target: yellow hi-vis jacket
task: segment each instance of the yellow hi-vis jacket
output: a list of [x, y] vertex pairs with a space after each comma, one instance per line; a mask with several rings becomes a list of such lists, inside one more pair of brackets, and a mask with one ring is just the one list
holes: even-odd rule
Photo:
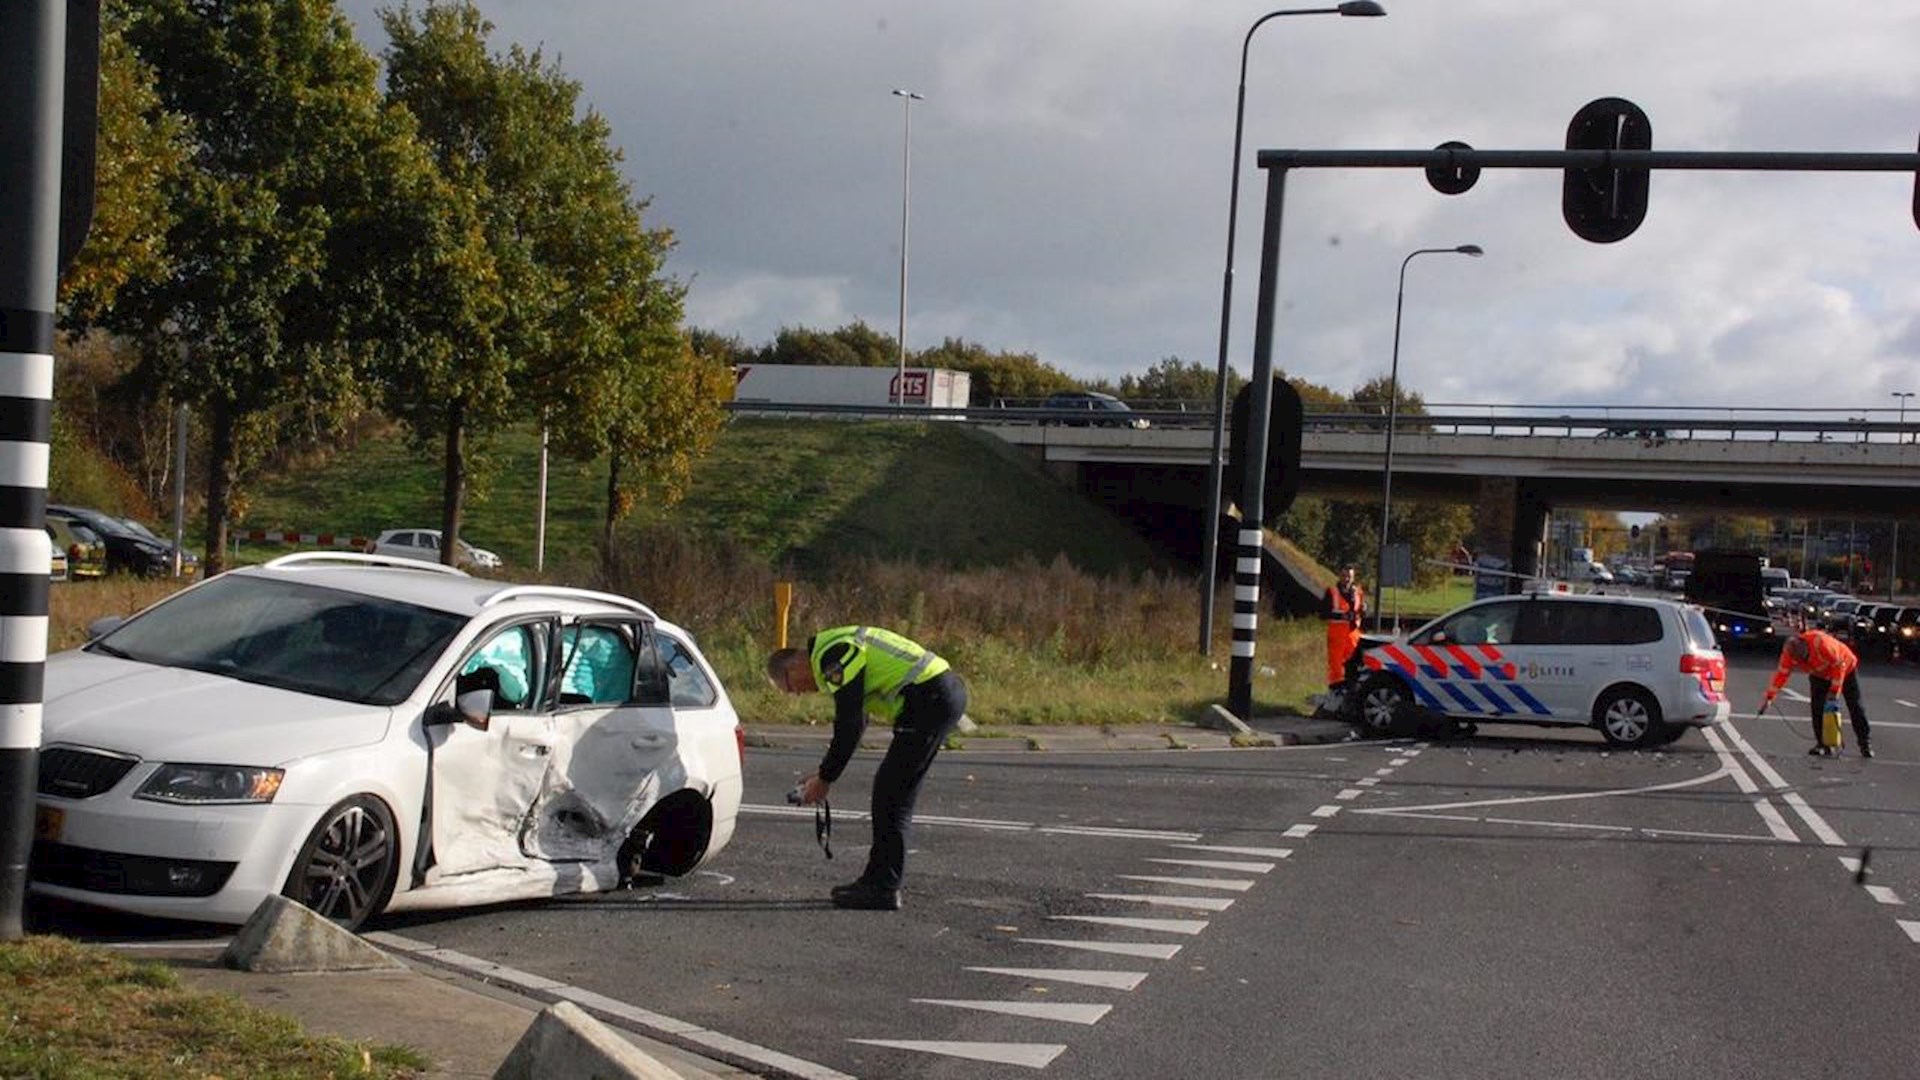
[[949, 670], [949, 663], [928, 649], [899, 634], [879, 627], [847, 626], [821, 631], [810, 640], [809, 658], [817, 687], [832, 694], [857, 679], [861, 679], [865, 712], [892, 722], [897, 719], [902, 706], [901, 693], [909, 686], [931, 679]]

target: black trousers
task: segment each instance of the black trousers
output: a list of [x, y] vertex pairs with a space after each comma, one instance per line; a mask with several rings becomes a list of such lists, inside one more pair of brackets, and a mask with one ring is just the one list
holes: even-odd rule
[[876, 773], [872, 795], [873, 842], [863, 880], [880, 889], [899, 890], [904, 877], [904, 866], [915, 805], [923, 781], [945, 739], [954, 730], [965, 711], [968, 698], [966, 683], [950, 670], [903, 693], [903, 709], [895, 724], [892, 741]]
[[[1842, 685], [1841, 690], [1858, 744], [1867, 744], [1870, 740], [1870, 730], [1867, 715], [1861, 700], [1856, 670], [1848, 673]], [[1812, 725], [1815, 742], [1819, 741], [1823, 714], [1827, 700], [1832, 688], [1830, 680], [1815, 676], [1809, 676], [1809, 685]]]

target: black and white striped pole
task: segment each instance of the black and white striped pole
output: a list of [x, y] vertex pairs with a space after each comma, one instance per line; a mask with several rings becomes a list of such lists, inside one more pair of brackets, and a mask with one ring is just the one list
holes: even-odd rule
[[64, 59], [67, 27], [65, 0], [11, 0], [0, 4], [0, 942], [22, 938], [27, 865], [31, 854], [47, 638], [49, 563], [44, 523], [52, 394], [54, 314], [59, 250]]
[[1235, 561], [1232, 648], [1230, 668], [1229, 710], [1244, 722], [1253, 718], [1252, 688], [1259, 603], [1268, 455], [1273, 397], [1274, 297], [1278, 289], [1280, 233], [1287, 169], [1268, 169], [1251, 388], [1247, 424], [1247, 445], [1240, 452], [1244, 466], [1240, 499], [1241, 523]]

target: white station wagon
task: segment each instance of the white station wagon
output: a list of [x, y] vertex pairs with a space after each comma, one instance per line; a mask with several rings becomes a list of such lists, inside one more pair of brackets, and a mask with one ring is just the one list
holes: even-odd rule
[[1612, 744], [1631, 748], [1671, 743], [1691, 727], [1703, 727], [1726, 719], [1731, 707], [1725, 692], [1726, 662], [1700, 608], [1655, 598], [1550, 593], [1490, 598], [1472, 603], [1417, 629], [1404, 640], [1365, 639], [1349, 670], [1357, 691], [1348, 698], [1353, 718], [1365, 729], [1381, 735], [1405, 729], [1423, 717], [1477, 725], [1488, 722], [1595, 727]]
[[42, 894], [153, 916], [230, 923], [244, 921], [266, 895], [282, 893], [351, 928], [380, 911], [454, 906], [613, 888], [637, 874], [684, 875], [728, 844], [741, 800], [743, 739], [732, 702], [689, 634], [632, 599], [581, 590], [476, 579], [451, 568], [358, 554], [302, 553], [220, 575], [183, 591], [48, 662], [31, 887]]

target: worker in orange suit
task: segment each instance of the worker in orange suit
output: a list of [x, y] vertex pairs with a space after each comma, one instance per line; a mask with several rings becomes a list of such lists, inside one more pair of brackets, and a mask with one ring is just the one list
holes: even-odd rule
[[1835, 750], [1820, 743], [1822, 719], [1829, 693], [1838, 692], [1843, 695], [1856, 737], [1860, 755], [1864, 758], [1873, 758], [1868, 719], [1862, 703], [1857, 675], [1858, 659], [1847, 645], [1824, 631], [1808, 630], [1795, 635], [1784, 643], [1777, 669], [1765, 694], [1760, 711], [1764, 711], [1796, 670], [1808, 673], [1812, 722], [1815, 744], [1809, 753], [1816, 756], [1832, 756]]
[[1322, 616], [1326, 622], [1327, 666], [1327, 683], [1331, 692], [1345, 682], [1345, 669], [1359, 642], [1361, 625], [1365, 612], [1365, 596], [1356, 579], [1356, 569], [1349, 565], [1342, 572], [1337, 582], [1326, 590], [1323, 597]]

